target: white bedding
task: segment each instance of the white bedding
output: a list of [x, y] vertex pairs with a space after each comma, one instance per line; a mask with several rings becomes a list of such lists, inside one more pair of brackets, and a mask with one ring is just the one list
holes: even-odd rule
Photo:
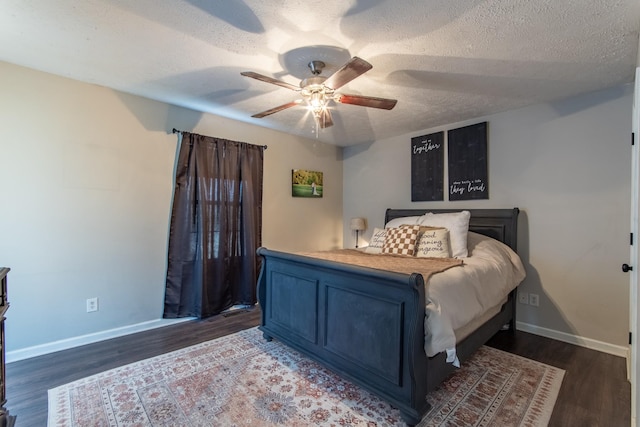
[[484, 312], [500, 304], [505, 298], [525, 277], [525, 270], [518, 255], [506, 245], [494, 239], [472, 232], [468, 232], [468, 257], [464, 259], [463, 265], [432, 276], [426, 284], [425, 351], [429, 357], [446, 350], [448, 356], [447, 361], [454, 363], [458, 361], [455, 355], [456, 337], [455, 331], [481, 317]]

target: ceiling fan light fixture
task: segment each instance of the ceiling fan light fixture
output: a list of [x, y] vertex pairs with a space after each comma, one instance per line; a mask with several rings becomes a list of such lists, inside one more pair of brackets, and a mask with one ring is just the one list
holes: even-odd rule
[[326, 106], [328, 100], [325, 96], [324, 92], [320, 91], [313, 91], [307, 99], [310, 108], [315, 111], [322, 109]]
[[323, 84], [327, 78], [320, 75], [326, 64], [321, 61], [314, 60], [309, 62], [308, 66], [314, 76], [302, 80], [300, 83], [302, 97], [306, 102], [315, 119], [317, 126], [321, 119], [325, 116], [327, 104], [333, 97], [333, 90]]
[[333, 90], [323, 85], [322, 82], [326, 79], [323, 77], [314, 77], [304, 80], [301, 84], [302, 89], [300, 93], [307, 104], [309, 109], [313, 114], [316, 120], [320, 119], [324, 114], [329, 101], [333, 99], [334, 94]]
[[325, 91], [321, 88], [316, 90], [312, 90], [306, 93], [302, 93], [304, 98], [308, 105], [307, 107], [314, 117], [316, 138], [318, 137], [319, 129], [326, 127], [325, 119], [327, 115], [327, 105], [330, 98], [326, 97]]

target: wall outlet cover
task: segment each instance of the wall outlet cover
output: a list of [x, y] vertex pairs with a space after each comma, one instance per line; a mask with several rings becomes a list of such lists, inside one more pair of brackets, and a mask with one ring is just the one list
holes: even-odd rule
[[518, 292], [518, 301], [523, 304], [529, 304], [529, 294], [525, 292]]

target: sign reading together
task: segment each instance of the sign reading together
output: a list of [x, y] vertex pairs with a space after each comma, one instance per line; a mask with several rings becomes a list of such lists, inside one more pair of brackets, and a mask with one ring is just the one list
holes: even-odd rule
[[444, 182], [444, 132], [442, 132], [411, 138], [411, 201], [440, 201], [444, 200], [443, 192]]

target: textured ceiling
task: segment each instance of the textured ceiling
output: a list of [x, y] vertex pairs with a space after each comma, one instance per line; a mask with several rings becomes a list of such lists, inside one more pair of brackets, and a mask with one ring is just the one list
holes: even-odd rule
[[313, 119], [303, 107], [294, 107], [259, 120], [250, 115], [298, 99], [297, 92], [241, 76], [240, 71], [253, 71], [297, 85], [301, 79], [310, 76], [306, 63], [317, 58], [328, 64], [322, 75], [330, 75], [354, 55], [371, 62], [374, 68], [341, 88], [339, 92], [398, 99], [397, 107], [389, 111], [342, 104], [333, 105], [334, 126], [318, 132], [320, 141], [343, 146], [380, 139], [528, 105], [553, 100], [633, 81], [637, 55], [640, 8], [638, 0], [353, 0], [349, 1], [253, 0], [2, 0], [0, 11], [0, 60], [206, 112], [212, 113], [311, 138], [315, 137]]

